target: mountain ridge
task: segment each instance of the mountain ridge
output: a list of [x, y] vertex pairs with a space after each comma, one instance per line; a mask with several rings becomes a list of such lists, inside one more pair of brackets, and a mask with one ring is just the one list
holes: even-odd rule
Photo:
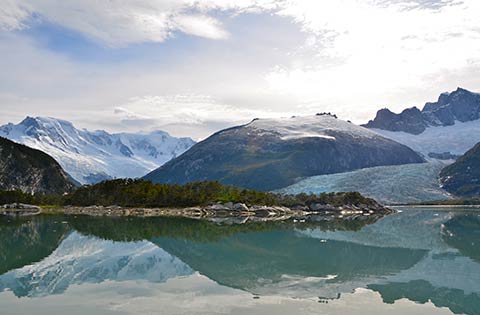
[[377, 113], [375, 118], [362, 126], [372, 129], [379, 129], [391, 131], [401, 131], [416, 135], [423, 133], [428, 127], [443, 126], [451, 126], [458, 122], [466, 122], [480, 119], [480, 94], [458, 87], [456, 91], [442, 93], [436, 102], [427, 102], [421, 111], [416, 107], [408, 108], [397, 114], [392, 112], [387, 108], [380, 109]]
[[176, 138], [163, 131], [155, 131], [148, 133], [109, 133], [103, 130], [89, 131], [85, 129], [77, 129], [70, 121], [48, 117], [32, 117], [28, 116], [18, 124], [9, 123], [0, 127], [0, 135], [11, 140], [45, 152], [55, 158], [66, 171], [82, 184], [91, 184], [104, 180], [119, 177], [140, 177], [171, 159], [179, 155], [196, 143], [191, 138]]

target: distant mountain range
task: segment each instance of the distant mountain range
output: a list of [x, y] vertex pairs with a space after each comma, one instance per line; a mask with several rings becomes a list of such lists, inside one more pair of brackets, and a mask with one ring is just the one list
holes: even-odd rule
[[462, 88], [458, 88], [457, 90], [451, 93], [444, 93], [440, 95], [437, 102], [427, 103], [421, 111], [415, 107], [406, 109], [400, 113], [396, 114], [385, 108], [378, 111], [375, 119], [368, 122], [364, 127], [393, 131], [401, 131], [417, 135], [425, 131], [428, 127], [435, 126], [451, 126], [458, 122], [466, 122], [480, 119], [480, 94], [474, 93]]
[[422, 158], [411, 149], [367, 129], [339, 119], [329, 114], [319, 114], [315, 116], [296, 117], [277, 119], [256, 119], [248, 124], [227, 129], [218, 132], [196, 145], [179, 157], [172, 160], [144, 177], [155, 182], [184, 184], [191, 181], [206, 180], [218, 180], [225, 184], [260, 190], [270, 190], [285, 187], [304, 177], [325, 174], [337, 173], [374, 166], [404, 164], [425, 162]]
[[14, 142], [4, 138], [0, 137], [0, 190], [20, 190], [26, 193], [64, 193], [70, 191], [74, 186], [69, 176], [53, 158], [45, 153]]
[[[334, 115], [324, 113], [313, 116], [272, 119], [255, 119], [248, 124], [221, 130], [198, 144], [189, 138], [175, 138], [162, 131], [133, 134], [110, 134], [104, 131], [77, 130], [70, 122], [54, 118], [28, 117], [18, 124], [8, 124], [0, 127], [0, 136], [45, 152], [55, 158], [67, 173], [82, 184], [89, 184], [112, 178], [125, 177], [142, 177], [155, 182], [180, 184], [202, 180], [217, 180], [225, 184], [266, 191], [271, 190], [293, 193], [307, 192], [360, 191], [367, 196], [388, 203], [417, 202], [451, 198], [455, 196], [480, 196], [480, 190], [471, 189], [474, 182], [480, 179], [470, 165], [476, 155], [475, 149], [439, 175], [441, 170], [480, 142], [480, 95], [458, 87], [454, 92], [441, 94], [437, 102], [426, 104], [422, 110], [410, 108], [397, 115], [386, 109], [379, 110], [375, 119], [362, 127], [339, 119]], [[38, 191], [34, 185], [4, 182], [4, 188], [17, 187], [30, 192]]]
[[135, 178], [140, 177], [187, 150], [195, 143], [191, 138], [176, 138], [163, 131], [157, 131], [149, 133], [139, 133], [133, 134], [125, 133], [111, 134], [104, 131], [91, 131], [77, 129], [68, 121], [53, 118], [39, 117], [28, 117], [18, 124], [10, 123], [0, 127], [0, 136], [42, 151], [54, 157], [60, 164], [74, 179], [83, 184], [89, 184], [112, 178], [123, 177]]

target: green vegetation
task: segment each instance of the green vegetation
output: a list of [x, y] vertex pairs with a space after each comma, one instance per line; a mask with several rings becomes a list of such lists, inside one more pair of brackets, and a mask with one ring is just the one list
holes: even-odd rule
[[23, 192], [19, 190], [9, 191], [0, 191], [0, 205], [14, 203], [20, 203], [40, 205], [44, 206], [49, 205], [62, 205], [62, 196], [55, 194], [45, 194], [41, 193], [35, 194], [28, 194]]
[[378, 220], [381, 216], [371, 216], [363, 220], [349, 220], [337, 219], [325, 221], [308, 221], [301, 223], [296, 223], [292, 220], [284, 221], [254, 222], [248, 222], [244, 224], [225, 225], [207, 221], [185, 218], [151, 217], [150, 218], [132, 217], [101, 217], [79, 216], [72, 219], [70, 216], [64, 219], [77, 231], [85, 235], [91, 235], [102, 239], [116, 241], [134, 241], [149, 240], [160, 237], [196, 242], [212, 242], [241, 233], [251, 233], [273, 231], [319, 229], [323, 231], [333, 231], [338, 230], [357, 231], [367, 225], [372, 224]]
[[313, 204], [329, 204], [333, 206], [350, 205], [375, 205], [376, 201], [364, 197], [359, 193], [355, 192], [339, 193], [323, 193], [319, 195], [309, 194], [286, 195], [248, 190], [230, 186], [225, 186], [217, 182], [211, 182], [207, 181], [190, 183], [183, 185], [155, 184], [149, 181], [138, 179], [116, 179], [118, 180], [105, 181], [96, 185], [79, 187], [71, 193], [63, 196], [47, 195], [28, 195], [19, 191], [5, 192], [0, 192], [0, 203], [10, 203], [17, 202], [44, 205], [66, 205], [81, 206], [100, 205], [105, 206], [116, 205], [126, 207], [181, 207], [204, 206], [214, 202], [223, 202], [244, 203], [248, 205], [284, 206], [288, 207], [299, 206], [307, 206]]

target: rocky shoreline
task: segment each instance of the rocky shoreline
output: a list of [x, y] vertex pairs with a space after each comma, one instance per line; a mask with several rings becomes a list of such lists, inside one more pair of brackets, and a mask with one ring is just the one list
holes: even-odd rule
[[209, 219], [213, 221], [241, 221], [245, 219], [252, 221], [273, 221], [293, 219], [301, 220], [303, 218], [315, 215], [329, 215], [336, 218], [351, 217], [367, 217], [373, 215], [388, 215], [396, 211], [379, 205], [372, 206], [362, 205], [358, 206], [350, 205], [345, 205], [341, 207], [335, 207], [331, 205], [326, 205], [314, 204], [309, 207], [303, 206], [298, 206], [289, 208], [280, 206], [260, 206], [258, 205], [248, 206], [242, 203], [216, 203], [203, 207], [173, 208], [128, 208], [116, 206], [92, 206], [86, 207], [68, 206], [59, 208], [45, 209], [33, 205], [17, 204], [4, 205], [0, 207], [0, 215], [19, 216], [26, 216], [42, 214], [54, 214], [77, 215], [118, 217], [184, 217], [188, 218]]

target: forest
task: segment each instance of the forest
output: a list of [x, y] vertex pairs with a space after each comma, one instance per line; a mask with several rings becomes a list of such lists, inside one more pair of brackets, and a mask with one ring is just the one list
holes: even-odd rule
[[340, 206], [345, 204], [354, 205], [372, 205], [376, 204], [375, 200], [364, 197], [359, 192], [308, 194], [288, 195], [244, 189], [232, 186], [225, 186], [216, 181], [206, 181], [194, 182], [183, 185], [157, 184], [141, 179], [117, 179], [80, 187], [68, 194], [64, 195], [47, 195], [43, 194], [33, 195], [26, 194], [19, 191], [0, 191], [0, 204], [5, 204], [17, 202], [40, 205], [75, 206], [89, 206], [93, 205], [106, 206], [115, 205], [125, 207], [144, 207], [149, 208], [203, 206], [217, 202], [243, 203], [249, 205], [284, 206], [288, 207], [297, 206], [307, 206], [313, 204], [329, 204], [333, 206]]

